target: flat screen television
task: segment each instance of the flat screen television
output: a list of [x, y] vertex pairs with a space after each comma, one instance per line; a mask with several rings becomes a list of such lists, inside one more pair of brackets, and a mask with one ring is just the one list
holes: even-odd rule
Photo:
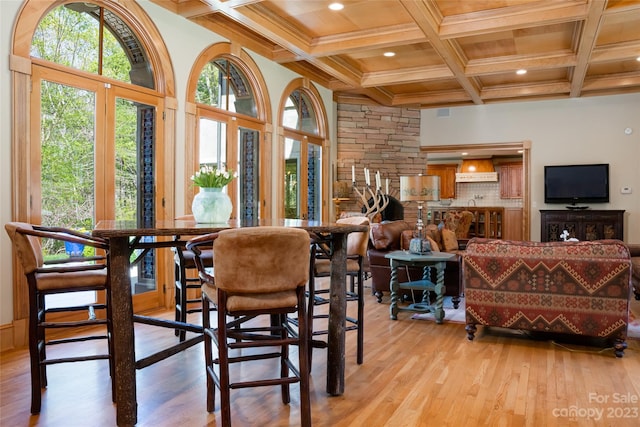
[[569, 204], [574, 205], [584, 203], [609, 203], [609, 164], [581, 164], [579, 165], [548, 165], [544, 167], [544, 197], [545, 203], [554, 204]]

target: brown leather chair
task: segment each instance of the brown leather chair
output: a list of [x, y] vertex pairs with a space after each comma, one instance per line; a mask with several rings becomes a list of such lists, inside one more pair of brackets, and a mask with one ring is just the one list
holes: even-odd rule
[[[364, 279], [363, 262], [366, 256], [369, 238], [368, 231], [347, 234], [347, 264], [346, 273], [350, 278], [350, 288], [347, 292], [346, 302], [352, 301], [357, 302], [357, 318], [347, 316], [345, 330], [357, 330], [357, 363], [362, 365], [364, 350]], [[315, 282], [315, 277], [330, 277], [331, 265], [330, 252], [319, 243], [315, 243], [312, 249], [312, 263], [311, 272], [312, 276], [309, 283], [309, 297], [308, 312], [311, 338], [321, 335], [325, 335], [329, 332], [326, 328], [314, 330], [314, 319], [328, 319], [328, 314], [316, 314], [315, 307], [329, 304], [328, 288], [317, 289]], [[350, 217], [337, 220], [336, 223], [364, 225], [368, 225], [370, 220], [366, 217]], [[328, 343], [314, 340], [313, 345], [325, 348]]]
[[[250, 227], [237, 229], [230, 229], [192, 239], [186, 246], [196, 254], [195, 260], [202, 280], [202, 306], [213, 304], [217, 307], [217, 327], [212, 327], [209, 310], [203, 310], [204, 341], [207, 384], [207, 411], [214, 412], [215, 386], [220, 389], [221, 413], [221, 426], [227, 427], [231, 426], [230, 390], [240, 388], [281, 385], [283, 403], [288, 404], [290, 400], [290, 383], [300, 383], [301, 425], [305, 427], [311, 426], [309, 359], [309, 344], [306, 312], [305, 289], [309, 277], [310, 239], [306, 230], [283, 227]], [[280, 377], [254, 380], [231, 381], [230, 364], [262, 360], [270, 358], [280, 358]], [[215, 278], [207, 270], [199, 256], [202, 250], [215, 248], [214, 266]], [[299, 364], [297, 369], [289, 358], [289, 345], [297, 345]], [[295, 312], [300, 320], [298, 331], [293, 329], [287, 319], [287, 315]], [[218, 358], [213, 357], [213, 342], [218, 346]], [[267, 318], [258, 324], [256, 318]], [[213, 367], [219, 364], [219, 374]], [[248, 347], [256, 350], [247, 352]]]
[[[39, 226], [18, 222], [11, 222], [4, 226], [13, 243], [14, 251], [21, 265], [27, 281], [29, 308], [29, 344], [32, 394], [31, 399], [31, 414], [39, 414], [41, 407], [41, 389], [47, 386], [46, 367], [51, 364], [105, 359], [109, 361], [110, 374], [113, 379], [114, 373], [110, 296], [108, 290], [110, 285], [109, 272], [105, 256], [93, 256], [85, 257], [80, 253], [73, 256], [49, 261], [44, 259], [41, 241], [55, 241], [59, 245], [69, 242], [107, 251], [109, 246], [104, 240], [64, 228]], [[107, 339], [107, 352], [103, 354], [60, 357], [53, 359], [47, 357], [46, 348], [50, 345], [84, 341], [95, 339]], [[46, 308], [46, 295], [79, 292], [81, 291], [106, 291], [106, 302], [86, 305]], [[77, 328], [98, 325], [106, 325], [106, 333], [98, 335], [77, 333], [68, 338], [47, 339], [46, 329]], [[50, 313], [73, 312], [85, 311], [89, 314], [87, 320], [67, 321], [54, 321], [47, 317]], [[112, 399], [115, 401], [115, 387], [112, 379]], [[96, 310], [107, 312], [102, 317], [96, 316]]]

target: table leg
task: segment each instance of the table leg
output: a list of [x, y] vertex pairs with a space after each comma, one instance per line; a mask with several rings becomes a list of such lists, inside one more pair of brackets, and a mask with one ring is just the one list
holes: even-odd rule
[[437, 280], [435, 286], [436, 300], [434, 318], [435, 316], [436, 323], [440, 324], [443, 323], [444, 315], [443, 303], [444, 299], [445, 288], [444, 284], [445, 262], [438, 262], [436, 265]]
[[[422, 280], [425, 281], [431, 281], [431, 267], [426, 265], [423, 268], [423, 275]], [[420, 301], [424, 304], [431, 304], [430, 298], [429, 295], [429, 290], [425, 288], [423, 291], [422, 297], [422, 301]]]
[[330, 288], [330, 298], [327, 343], [328, 347], [327, 362], [327, 393], [334, 396], [344, 394], [345, 352], [346, 310], [346, 268], [347, 234], [337, 233], [333, 235], [333, 252], [331, 257]]
[[390, 307], [390, 318], [393, 320], [397, 320], [397, 315], [399, 310], [398, 307], [399, 294], [398, 287], [399, 289], [398, 274], [397, 270], [398, 264], [393, 258], [390, 262], [391, 273], [390, 280], [390, 296], [391, 300]]
[[110, 239], [109, 263], [111, 284], [110, 288], [112, 309], [113, 336], [115, 369], [116, 401], [117, 426], [134, 426], [137, 422], [136, 383], [133, 314], [130, 275], [129, 277], [130, 264], [129, 260], [130, 254], [128, 237]]

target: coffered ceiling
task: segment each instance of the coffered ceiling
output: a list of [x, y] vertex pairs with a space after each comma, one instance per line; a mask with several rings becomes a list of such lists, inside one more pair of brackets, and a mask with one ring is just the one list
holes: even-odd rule
[[[151, 0], [159, 5], [311, 79], [315, 82], [334, 91], [336, 100], [357, 101], [365, 97], [384, 105], [429, 108], [511, 101], [577, 97], [621, 93], [640, 92], [640, 0], [342, 0], [343, 10], [331, 11], [327, 0]], [[396, 56], [386, 57], [385, 52], [394, 52]], [[516, 74], [520, 69], [527, 70], [526, 74]]]

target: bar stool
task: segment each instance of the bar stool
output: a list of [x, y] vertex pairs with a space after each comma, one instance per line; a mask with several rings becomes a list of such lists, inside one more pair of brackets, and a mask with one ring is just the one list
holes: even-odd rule
[[[83, 256], [83, 248], [87, 246], [108, 251], [107, 241], [72, 230], [58, 227], [47, 227], [18, 222], [10, 222], [4, 226], [13, 243], [14, 250], [27, 280], [29, 309], [29, 344], [31, 379], [31, 414], [39, 414], [41, 409], [41, 389], [47, 386], [47, 366], [53, 364], [106, 359], [109, 363], [109, 371], [113, 379], [114, 373], [112, 334], [112, 313], [108, 289], [110, 285], [109, 272], [105, 256]], [[107, 343], [107, 352], [103, 354], [49, 358], [45, 349], [49, 346], [97, 339], [104, 339]], [[106, 291], [106, 302], [50, 308], [46, 307], [46, 295], [73, 293], [82, 291]], [[59, 244], [69, 243], [80, 246], [72, 256], [45, 262], [40, 241], [54, 240]], [[103, 324], [107, 328], [104, 334], [92, 334], [75, 335], [69, 338], [47, 339], [46, 331], [50, 329], [75, 329]], [[87, 320], [65, 321], [54, 321], [47, 317], [52, 313], [65, 313], [87, 311]], [[112, 379], [112, 399], [115, 403], [115, 385]], [[99, 310], [107, 313], [99, 318], [95, 313]]]
[[[198, 271], [194, 260], [195, 256], [193, 252], [185, 248], [185, 246], [189, 239], [187, 236], [180, 236], [178, 235], [173, 237], [175, 242], [174, 253], [174, 288], [175, 310], [175, 321], [185, 323], [189, 314], [202, 312], [202, 301], [199, 293], [201, 285], [198, 275]], [[201, 255], [202, 262], [208, 269], [213, 266], [213, 250], [204, 250]], [[186, 338], [186, 330], [175, 329], [175, 334], [182, 343]], [[193, 220], [193, 215], [186, 215], [175, 218], [177, 220]], [[190, 298], [189, 295], [190, 291], [197, 294]]]
[[[220, 389], [221, 425], [227, 427], [231, 426], [230, 390], [240, 388], [280, 385], [283, 404], [290, 403], [290, 383], [300, 383], [301, 427], [311, 426], [308, 329], [306, 315], [305, 287], [309, 278], [310, 240], [308, 233], [300, 229], [268, 226], [231, 229], [193, 239], [185, 246], [196, 254], [195, 261], [203, 283], [202, 290], [203, 305], [211, 303], [217, 307], [217, 327], [212, 327], [209, 310], [203, 311], [204, 342], [207, 379], [207, 411], [214, 412], [215, 386]], [[277, 357], [280, 361], [280, 377], [252, 380], [244, 379], [231, 381], [230, 364], [242, 362], [253, 362]], [[215, 248], [214, 266], [215, 278], [207, 270], [200, 258], [201, 250]], [[286, 319], [289, 313], [297, 313], [300, 325], [299, 330], [294, 330]], [[289, 357], [289, 345], [298, 345], [298, 367], [294, 365]], [[213, 357], [213, 342], [218, 347], [218, 358]], [[265, 318], [260, 324], [254, 320]], [[219, 374], [215, 369], [215, 365], [219, 365]], [[249, 352], [245, 349], [256, 349]]]

